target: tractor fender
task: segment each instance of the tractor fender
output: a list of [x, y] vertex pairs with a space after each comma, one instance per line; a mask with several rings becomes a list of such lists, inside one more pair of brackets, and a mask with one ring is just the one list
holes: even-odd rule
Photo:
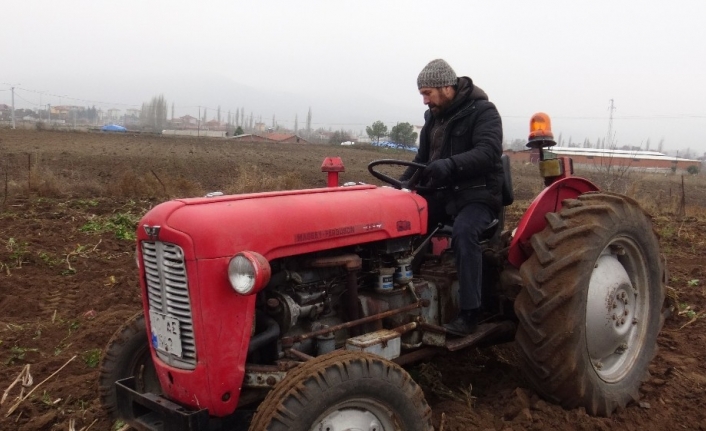
[[599, 187], [585, 178], [577, 177], [568, 177], [557, 181], [548, 186], [536, 197], [522, 217], [513, 236], [508, 253], [508, 260], [510, 264], [519, 269], [532, 253], [530, 242], [531, 237], [535, 234], [542, 231], [547, 225], [546, 214], [558, 212], [562, 209], [564, 199], [574, 199], [585, 193], [599, 191]]

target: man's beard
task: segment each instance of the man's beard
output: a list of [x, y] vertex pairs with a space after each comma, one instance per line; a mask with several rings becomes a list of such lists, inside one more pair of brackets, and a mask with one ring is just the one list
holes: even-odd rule
[[441, 93], [441, 97], [438, 104], [434, 104], [433, 106], [428, 106], [434, 116], [438, 116], [444, 113], [448, 109], [451, 104], [453, 99], [447, 97]]

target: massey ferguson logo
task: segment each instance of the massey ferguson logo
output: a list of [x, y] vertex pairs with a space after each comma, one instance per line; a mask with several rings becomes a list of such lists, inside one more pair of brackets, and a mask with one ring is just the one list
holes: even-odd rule
[[293, 236], [296, 243], [316, 241], [345, 236], [352, 235], [363, 232], [370, 232], [383, 229], [383, 222], [374, 223], [350, 226], [345, 226], [323, 230], [297, 233]]
[[160, 230], [160, 226], [154, 226], [144, 225], [143, 227], [146, 233], [150, 240], [157, 240], [159, 235]]

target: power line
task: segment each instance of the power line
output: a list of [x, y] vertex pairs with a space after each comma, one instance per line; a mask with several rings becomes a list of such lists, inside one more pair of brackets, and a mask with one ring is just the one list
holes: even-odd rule
[[39, 104], [32, 102], [26, 99], [25, 99], [16, 92], [15, 91], [15, 96], [24, 101], [33, 105], [40, 106]]
[[115, 102], [98, 101], [78, 98], [72, 97], [65, 95], [58, 95], [46, 92], [41, 92], [34, 90], [27, 89], [19, 87], [17, 89], [33, 93], [56, 97], [63, 99], [78, 101], [104, 105], [132, 106], [140, 106], [140, 105]]

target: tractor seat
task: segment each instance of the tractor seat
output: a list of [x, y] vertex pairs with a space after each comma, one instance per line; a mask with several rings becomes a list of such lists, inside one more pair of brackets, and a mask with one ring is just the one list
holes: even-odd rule
[[[495, 234], [499, 226], [499, 219], [496, 218], [489, 223], [483, 230], [479, 236], [479, 242], [484, 243], [490, 240]], [[453, 225], [446, 224], [437, 231], [437, 235], [451, 237]]]

